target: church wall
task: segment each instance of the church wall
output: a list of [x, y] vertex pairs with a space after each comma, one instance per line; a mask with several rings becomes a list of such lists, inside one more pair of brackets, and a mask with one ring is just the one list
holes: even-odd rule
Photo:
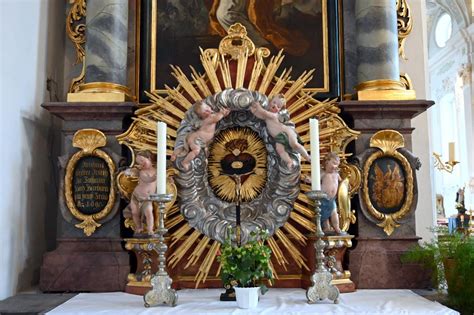
[[[433, 164], [431, 156], [430, 127], [429, 118], [431, 109], [412, 119], [412, 125], [415, 129], [412, 136], [412, 141], [413, 153], [420, 159], [422, 166], [417, 173], [418, 183], [418, 203], [416, 213], [416, 233], [425, 240], [429, 240], [433, 234], [428, 229], [435, 224], [434, 207], [434, 197], [432, 185], [433, 171]], [[426, 12], [425, 1], [416, 0], [418, 1], [409, 1], [414, 24], [412, 32], [407, 38], [405, 45], [405, 53], [408, 60], [404, 60], [400, 58], [400, 73], [408, 73], [413, 83], [416, 94], [418, 99], [431, 99], [428, 90], [428, 72], [427, 61], [428, 55], [426, 21]]]
[[[52, 131], [58, 123], [52, 116], [40, 107], [41, 102], [61, 100], [63, 84], [64, 26], [64, 2], [52, 0], [44, 1], [30, 0], [16, 1], [1, 1], [0, 8], [2, 37], [0, 53], [1, 59], [0, 95], [3, 121], [0, 125], [1, 143], [1, 153], [0, 172], [2, 174], [0, 208], [0, 300], [37, 285], [42, 256], [45, 251], [53, 249], [56, 231], [55, 213], [50, 212], [46, 218], [46, 209], [56, 209], [57, 184], [54, 180], [55, 160], [57, 146]], [[47, 78], [52, 80], [47, 85]], [[47, 91], [49, 85], [51, 93]]]
[[[433, 177], [435, 194], [443, 195], [444, 201], [444, 213], [447, 218], [458, 213], [455, 207], [457, 189], [465, 187], [467, 182], [474, 177], [474, 169], [473, 114], [472, 69], [474, 25], [462, 17], [467, 13], [454, 10], [458, 7], [445, 7], [433, 4], [432, 8], [429, 34], [429, 52], [430, 86], [431, 96], [436, 102], [430, 114], [433, 138], [432, 136], [433, 151], [441, 154], [443, 162], [448, 159], [448, 142], [455, 142], [455, 160], [460, 161], [454, 168], [452, 173], [436, 170]], [[451, 37], [446, 43], [446, 47], [438, 47], [435, 41], [435, 28], [439, 17], [446, 13], [450, 14], [453, 24]], [[474, 197], [471, 192], [471, 200]]]

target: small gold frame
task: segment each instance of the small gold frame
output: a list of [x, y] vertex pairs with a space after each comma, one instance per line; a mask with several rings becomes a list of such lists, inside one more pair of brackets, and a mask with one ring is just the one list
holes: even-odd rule
[[[369, 156], [365, 162], [363, 169], [363, 176], [362, 197], [369, 213], [376, 221], [380, 221], [377, 225], [382, 228], [387, 235], [391, 235], [396, 227], [400, 226], [398, 221], [406, 216], [410, 212], [414, 196], [414, 180], [412, 167], [406, 157], [396, 150], [404, 147], [404, 139], [402, 134], [394, 130], [383, 130], [374, 134], [370, 140], [370, 147], [374, 147], [380, 149]], [[404, 187], [406, 195], [402, 205], [397, 212], [388, 214], [380, 212], [373, 204], [369, 195], [369, 172], [372, 165], [376, 160], [383, 157], [387, 157], [392, 158], [399, 162], [403, 169], [405, 177]]]
[[[74, 225], [78, 228], [83, 229], [84, 234], [90, 237], [101, 224], [97, 222], [109, 215], [115, 203], [116, 194], [115, 187], [115, 165], [111, 157], [105, 152], [97, 148], [106, 146], [106, 136], [101, 131], [94, 129], [83, 129], [74, 133], [72, 146], [82, 149], [72, 156], [69, 160], [66, 167], [65, 182], [65, 194], [66, 204], [72, 215], [78, 220], [83, 222]], [[88, 156], [97, 157], [105, 161], [108, 168], [110, 179], [110, 186], [109, 197], [107, 203], [103, 209], [97, 213], [93, 214], [84, 214], [78, 209], [74, 201], [73, 192], [73, 177], [76, 166], [80, 159]]]

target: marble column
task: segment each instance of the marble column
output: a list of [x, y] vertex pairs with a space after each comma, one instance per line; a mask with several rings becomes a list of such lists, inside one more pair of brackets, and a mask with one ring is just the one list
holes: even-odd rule
[[127, 49], [128, 27], [128, 0], [88, 0], [87, 5], [86, 28], [86, 51], [85, 58], [86, 68], [85, 83], [100, 82], [105, 82], [118, 84], [124, 86], [127, 84]]
[[358, 58], [357, 75], [357, 80], [359, 84], [367, 81], [378, 80], [394, 80], [399, 81], [398, 31], [397, 26], [396, 0], [356, 0], [355, 5], [356, 31], [356, 41]]

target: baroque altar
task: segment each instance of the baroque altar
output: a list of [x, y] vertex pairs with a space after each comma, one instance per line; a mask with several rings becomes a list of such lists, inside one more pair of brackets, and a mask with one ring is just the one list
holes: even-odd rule
[[[223, 288], [217, 257], [227, 229], [237, 227], [236, 202], [240, 206], [239, 223], [241, 240], [245, 243], [251, 231], [257, 227], [269, 231], [268, 245], [272, 251], [271, 263], [276, 287], [307, 288], [316, 265], [313, 244], [315, 240], [314, 205], [305, 193], [311, 190], [311, 163], [301, 160], [298, 153], [289, 155], [290, 160], [283, 159], [264, 121], [252, 112], [252, 103], [258, 103], [266, 110], [274, 97], [281, 97], [286, 101], [285, 112], [278, 118], [298, 135], [304, 150], [310, 151], [309, 118], [319, 119], [319, 152], [322, 160], [333, 151], [340, 159], [339, 173], [341, 178], [336, 195], [339, 226], [347, 235], [325, 235], [325, 265], [332, 275], [332, 283], [343, 292], [351, 292], [358, 288], [414, 288], [426, 286], [427, 278], [419, 266], [401, 266], [398, 257], [418, 239], [414, 231], [417, 192], [416, 171], [420, 163], [411, 152], [411, 119], [431, 105], [427, 100], [363, 100], [363, 95], [373, 95], [362, 87], [357, 100], [320, 99], [314, 90], [306, 87], [315, 74], [314, 69], [305, 71], [295, 77], [291, 68], [282, 69], [285, 52], [256, 46], [240, 23], [229, 28], [217, 47], [200, 49], [199, 64], [190, 64], [190, 69], [172, 65], [170, 73], [177, 81], [163, 90], [151, 89], [147, 94], [149, 102], [144, 104], [124, 100], [131, 98], [128, 90], [121, 87], [88, 83], [71, 89], [71, 99], [84, 102], [49, 103], [42, 106], [63, 120], [63, 151], [60, 158], [62, 170], [61, 178], [58, 249], [46, 254], [41, 276], [41, 289], [45, 291], [125, 291], [141, 295], [150, 289], [152, 276], [158, 269], [156, 239], [137, 237], [139, 228], [124, 211], [138, 182], [138, 177], [127, 173], [126, 168], [138, 168], [137, 156], [144, 150], [157, 155], [157, 121], [167, 123], [166, 155], [167, 177], [165, 190], [175, 198], [166, 204], [164, 223], [168, 233], [165, 238], [167, 269], [173, 281], [173, 288]], [[215, 112], [228, 111], [216, 125], [209, 146], [201, 149], [189, 163], [183, 155], [175, 160], [175, 149], [182, 147], [189, 151], [188, 134], [199, 127], [196, 106], [202, 100]], [[78, 191], [90, 189], [107, 202], [99, 203]], [[398, 95], [412, 95], [410, 87], [392, 84]], [[80, 184], [92, 177], [106, 184], [88, 187]], [[106, 162], [99, 170], [87, 167], [86, 159], [99, 163]], [[231, 174], [228, 169], [239, 173], [239, 190]], [[112, 94], [114, 101], [90, 102], [95, 97], [108, 99]], [[153, 208], [156, 230], [157, 204]], [[115, 98], [117, 90], [122, 93], [120, 102]], [[370, 263], [367, 253], [377, 258]], [[384, 178], [393, 186], [383, 186]]]
[[[201, 61], [206, 72], [202, 75], [194, 74], [189, 79], [180, 67], [171, 67], [179, 84], [176, 89], [169, 88], [166, 98], [157, 93], [149, 94], [153, 104], [140, 109], [135, 113], [137, 117], [127, 131], [118, 137], [119, 142], [124, 144], [134, 152], [147, 149], [154, 150], [155, 144], [152, 136], [157, 119], [166, 122], [168, 126], [170, 147], [176, 147], [184, 142], [179, 131], [188, 128], [181, 120], [192, 119], [192, 104], [203, 98], [216, 109], [223, 105], [231, 110], [231, 114], [220, 122], [207, 157], [203, 151], [194, 160], [194, 170], [188, 171], [179, 163], [173, 173], [174, 182], [179, 186], [177, 202], [168, 209], [166, 226], [170, 230], [169, 239], [168, 267], [177, 288], [222, 287], [219, 277], [219, 268], [216, 258], [227, 226], [234, 226], [235, 220], [232, 204], [235, 200], [235, 182], [227, 175], [225, 163], [242, 163], [245, 175], [242, 185], [242, 242], [246, 241], [249, 232], [256, 226], [269, 231], [272, 236], [268, 241], [273, 253], [272, 264], [277, 286], [290, 287], [307, 287], [313, 265], [304, 254], [311, 249], [311, 240], [308, 235], [315, 230], [310, 200], [303, 194], [311, 188], [304, 180], [309, 178], [310, 165], [305, 162], [292, 171], [282, 165], [262, 122], [245, 110], [254, 101], [263, 101], [276, 95], [285, 95], [287, 112], [307, 150], [309, 147], [309, 128], [308, 117], [319, 117], [321, 125], [321, 152], [323, 156], [329, 152], [338, 152], [342, 159], [342, 180], [339, 191], [340, 219], [342, 228], [346, 231], [355, 218], [351, 210], [349, 198], [358, 189], [357, 176], [351, 177], [351, 173], [359, 174], [357, 168], [346, 161], [345, 147], [359, 134], [349, 128], [337, 114], [339, 110], [333, 100], [324, 102], [318, 101], [302, 89], [311, 78], [312, 71], [306, 72], [294, 81], [286, 69], [279, 78], [276, 74], [284, 56], [281, 52], [270, 58], [270, 51], [265, 48], [256, 48], [246, 35], [245, 28], [238, 24], [229, 29], [229, 35], [223, 39], [218, 49], [209, 49], [201, 52]], [[351, 246], [351, 237], [334, 237], [329, 250], [334, 261], [328, 262], [338, 279], [334, 281], [350, 290], [355, 290], [348, 271], [343, 269], [341, 262], [335, 262], [344, 255], [336, 253]], [[134, 281], [126, 288], [132, 292], [141, 291], [144, 285]], [[237, 40], [241, 41], [240, 45], [232, 44]], [[266, 57], [271, 60], [266, 64]]]

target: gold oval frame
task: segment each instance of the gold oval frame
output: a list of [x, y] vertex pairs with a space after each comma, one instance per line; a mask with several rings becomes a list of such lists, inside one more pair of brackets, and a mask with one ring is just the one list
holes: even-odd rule
[[[92, 129], [83, 129], [76, 132], [73, 138], [73, 146], [81, 148], [81, 151], [75, 153], [69, 160], [66, 167], [65, 182], [65, 196], [66, 204], [69, 210], [74, 217], [82, 222], [74, 225], [78, 228], [83, 229], [84, 234], [90, 237], [101, 224], [97, 222], [109, 215], [115, 203], [116, 194], [115, 181], [115, 165], [111, 157], [105, 152], [97, 148], [106, 145], [106, 136], [98, 130]], [[104, 208], [96, 214], [83, 214], [76, 206], [73, 196], [73, 175], [77, 164], [80, 159], [89, 156], [97, 157], [105, 161], [109, 170], [110, 182], [110, 189], [108, 201]]]
[[[383, 228], [384, 232], [388, 235], [392, 234], [395, 228], [399, 227], [400, 225], [398, 221], [406, 216], [410, 212], [413, 201], [414, 179], [412, 169], [407, 159], [400, 153], [396, 149], [404, 146], [404, 140], [402, 135], [395, 131], [384, 130], [375, 134], [371, 139], [371, 146], [379, 148], [380, 150], [373, 153], [369, 156], [364, 164], [363, 171], [362, 197], [369, 213], [376, 221], [382, 221], [376, 224]], [[405, 182], [406, 198], [399, 210], [394, 213], [386, 214], [379, 211], [375, 208], [370, 199], [368, 183], [369, 173], [370, 168], [375, 161], [383, 157], [389, 157], [398, 161], [402, 166], [405, 173]]]

